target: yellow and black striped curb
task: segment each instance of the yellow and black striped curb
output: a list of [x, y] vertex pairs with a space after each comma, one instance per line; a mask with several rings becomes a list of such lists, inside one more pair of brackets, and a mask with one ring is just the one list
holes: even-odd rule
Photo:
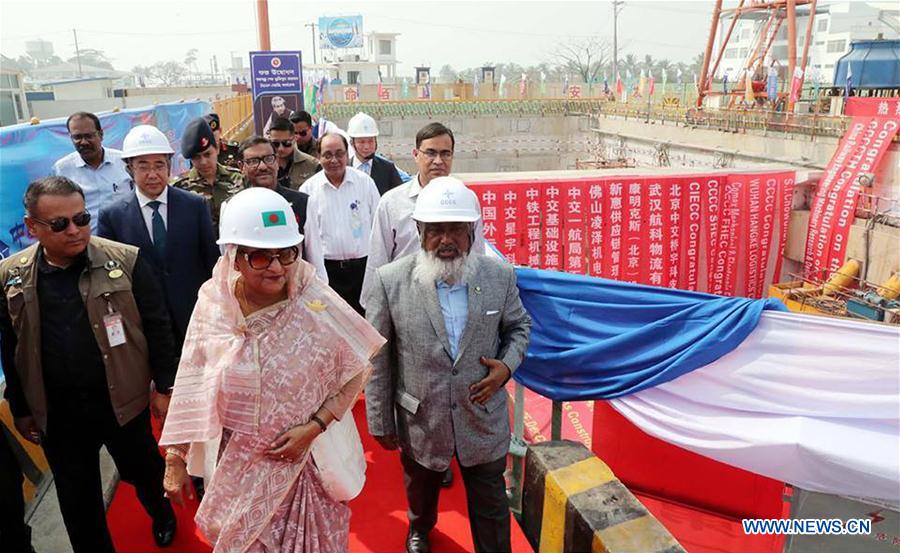
[[18, 462], [25, 479], [23, 493], [27, 502], [33, 498], [38, 487], [48, 474], [49, 470], [48, 464], [42, 448], [26, 440], [16, 430], [8, 402], [4, 399], [0, 404], [0, 439], [7, 440]]
[[524, 480], [522, 524], [525, 534], [536, 551], [543, 553], [578, 552], [605, 553], [681, 553], [685, 551], [675, 539], [647, 510], [614, 475], [608, 466], [582, 444], [565, 440], [530, 445], [527, 451]]

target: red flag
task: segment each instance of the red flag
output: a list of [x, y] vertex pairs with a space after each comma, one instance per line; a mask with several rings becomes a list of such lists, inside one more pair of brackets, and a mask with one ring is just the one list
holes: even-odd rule
[[616, 77], [616, 93], [617, 97], [621, 97], [623, 95], [624, 91], [624, 87], [623, 83], [619, 74], [617, 72]]
[[655, 92], [655, 81], [651, 71], [649, 75], [648, 96], [653, 96]]

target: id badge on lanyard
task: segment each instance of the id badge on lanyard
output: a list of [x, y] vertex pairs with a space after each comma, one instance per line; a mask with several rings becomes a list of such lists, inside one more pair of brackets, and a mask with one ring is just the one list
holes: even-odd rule
[[125, 335], [122, 314], [113, 310], [108, 294], [104, 295], [107, 302], [107, 308], [108, 312], [103, 319], [110, 347], [115, 347], [125, 344], [127, 340]]

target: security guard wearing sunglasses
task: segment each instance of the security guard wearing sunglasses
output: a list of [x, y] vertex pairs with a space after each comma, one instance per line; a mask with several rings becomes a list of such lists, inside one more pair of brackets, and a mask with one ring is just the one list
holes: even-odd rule
[[[164, 413], [176, 371], [174, 339], [163, 293], [149, 266], [140, 258], [138, 248], [90, 235], [91, 214], [86, 211], [83, 190], [68, 178], [55, 176], [32, 182], [25, 192], [25, 225], [37, 243], [0, 262], [0, 349], [8, 399], [17, 430], [28, 440], [42, 445], [54, 477], [61, 512], [74, 552], [114, 552], [107, 525], [100, 483], [99, 450], [104, 444], [114, 460], [122, 479], [134, 485], [142, 504], [152, 519], [152, 533], [157, 546], [171, 545], [176, 529], [174, 511], [162, 491], [164, 464], [151, 431], [150, 412]], [[157, 391], [151, 395], [151, 380]]]

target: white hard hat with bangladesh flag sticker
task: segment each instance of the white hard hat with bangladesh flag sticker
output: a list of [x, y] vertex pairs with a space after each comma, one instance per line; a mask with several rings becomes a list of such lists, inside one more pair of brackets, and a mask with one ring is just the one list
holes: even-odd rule
[[222, 206], [220, 225], [220, 237], [216, 244], [223, 245], [232, 244], [255, 248], [276, 249], [299, 245], [305, 237], [300, 233], [298, 224], [290, 203], [278, 193], [267, 188], [253, 187], [240, 192]]

